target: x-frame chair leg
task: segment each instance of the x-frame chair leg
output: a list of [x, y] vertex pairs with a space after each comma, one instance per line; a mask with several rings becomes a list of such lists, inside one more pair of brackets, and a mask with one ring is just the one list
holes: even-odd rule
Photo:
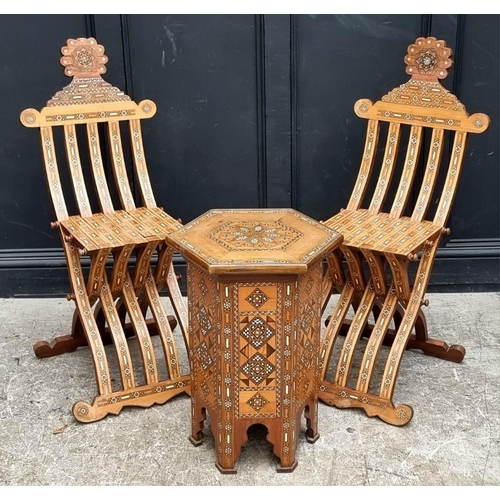
[[[392, 400], [398, 373], [405, 349], [420, 349], [426, 354], [457, 362], [462, 360], [466, 350], [461, 346], [448, 346], [445, 342], [429, 338], [422, 307], [432, 265], [438, 245], [438, 240], [424, 248], [418, 269], [415, 282], [410, 293], [406, 295], [397, 294], [402, 289], [397, 273], [393, 273], [393, 281], [383, 301], [375, 295], [373, 283], [370, 279], [360, 301], [359, 295], [350, 279], [346, 279], [335, 307], [327, 322], [320, 353], [321, 379], [318, 396], [323, 402], [340, 408], [360, 407], [370, 416], [377, 416], [388, 423], [399, 426], [407, 424], [413, 416], [413, 409], [407, 405], [395, 406]], [[370, 388], [381, 345], [390, 347], [378, 394], [374, 394]], [[349, 387], [348, 380], [355, 349], [361, 349], [359, 340], [363, 337], [369, 337], [365, 346], [355, 387]], [[345, 339], [338, 355], [336, 373], [333, 381], [326, 379], [335, 341], [339, 335], [344, 335]], [[354, 315], [352, 320], [345, 319], [350, 307], [354, 308]], [[373, 325], [368, 324], [368, 317], [372, 312], [376, 320]], [[395, 329], [390, 329], [391, 322], [395, 325]]]
[[[76, 419], [85, 423], [99, 420], [110, 414], [117, 414], [126, 406], [147, 406], [164, 403], [176, 395], [190, 392], [190, 374], [181, 374], [181, 365], [172, 329], [179, 324], [182, 330], [183, 340], [187, 341], [187, 314], [172, 263], [172, 252], [163, 246], [159, 253], [158, 265], [154, 274], [151, 264], [151, 254], [157, 245], [151, 244], [139, 250], [134, 275], [129, 274], [128, 261], [131, 251], [125, 252], [126, 258], [122, 259], [124, 251], [116, 250], [109, 281], [105, 266], [112, 249], [103, 249], [90, 255], [91, 262], [88, 277], [84, 276], [81, 263], [81, 255], [72, 240], [63, 236], [62, 240], [68, 264], [69, 277], [73, 291], [70, 297], [75, 301], [76, 308], [73, 319], [72, 335], [55, 339], [52, 343], [40, 342], [35, 345], [35, 352], [41, 357], [53, 356], [65, 352], [71, 352], [81, 346], [89, 346], [95, 371], [97, 395], [92, 403], [78, 401], [73, 406], [73, 414]], [[174, 308], [180, 318], [179, 322], [167, 315], [159, 292], [165, 285], [173, 302], [180, 301]], [[136, 337], [143, 377], [136, 372], [128, 341], [132, 337]], [[106, 349], [105, 345], [113, 345], [116, 368], [119, 372], [121, 387], [114, 387], [110, 354], [113, 350]], [[159, 336], [163, 356], [155, 356], [151, 335]], [[160, 377], [158, 363], [160, 359], [165, 362], [166, 378]], [[152, 318], [146, 321], [146, 311], [151, 311]]]

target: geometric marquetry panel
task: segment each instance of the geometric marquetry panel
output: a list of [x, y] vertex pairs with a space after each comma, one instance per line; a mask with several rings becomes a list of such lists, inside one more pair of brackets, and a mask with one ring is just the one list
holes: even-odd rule
[[231, 221], [211, 233], [209, 237], [229, 250], [266, 250], [271, 249], [280, 250], [285, 248], [299, 238], [302, 234], [286, 225], [278, 221], [245, 220], [240, 222]]
[[269, 299], [269, 297], [257, 287], [246, 297], [246, 299], [250, 304], [251, 305], [257, 309], [260, 309]]
[[262, 353], [255, 353], [252, 357], [245, 362], [241, 367], [241, 371], [244, 375], [244, 377], [241, 381], [248, 386], [251, 382], [253, 386], [258, 386], [265, 382], [266, 386], [274, 382], [274, 378], [270, 378], [276, 367], [271, 363], [268, 360]]
[[249, 399], [246, 403], [246, 404], [250, 406], [257, 412], [258, 412], [270, 401], [267, 401], [258, 391], [256, 394]]
[[190, 338], [190, 354], [191, 372], [192, 380], [195, 373], [197, 379], [192, 381], [193, 385], [200, 388], [207, 405], [215, 408], [216, 402], [216, 365], [218, 352], [214, 345], [215, 336], [209, 334], [214, 332], [217, 325], [216, 319], [218, 298], [216, 284], [214, 280], [194, 267], [188, 275], [188, 299], [189, 321], [188, 325]]
[[[282, 285], [278, 283], [245, 283], [235, 287], [235, 301], [238, 307], [237, 314], [240, 329], [237, 341], [239, 360], [239, 382], [237, 387], [238, 417], [243, 418], [268, 417], [273, 418], [277, 416], [277, 408], [280, 399], [279, 392], [280, 386], [276, 379], [279, 372], [279, 359], [276, 355], [277, 341], [281, 335], [280, 313], [281, 289]], [[260, 396], [255, 399], [256, 393]]]
[[296, 363], [294, 369], [294, 378], [296, 382], [296, 396], [299, 403], [303, 402], [311, 392], [316, 390], [314, 386], [316, 380], [319, 374], [317, 360], [319, 349], [320, 328], [321, 328], [319, 311], [315, 305], [321, 298], [322, 289], [321, 284], [322, 270], [321, 263], [318, 263], [305, 275], [300, 276], [298, 282], [298, 305], [299, 313], [299, 329], [300, 333], [298, 337]]
[[279, 472], [292, 471], [296, 465], [295, 455], [302, 415], [306, 415], [306, 440], [313, 443], [317, 438], [317, 406], [318, 358], [322, 296], [322, 259], [341, 244], [343, 237], [297, 211], [290, 209], [212, 210], [167, 236], [167, 241], [187, 259], [190, 349], [192, 392], [192, 433], [190, 439], [194, 445], [201, 445], [207, 410], [209, 414], [217, 452], [217, 466], [222, 473], [235, 473], [234, 464], [247, 440], [248, 427], [260, 422], [268, 428], [267, 438], [280, 460]]
[[250, 320], [246, 319], [248, 323], [240, 332], [242, 337], [256, 349], [260, 349], [262, 346], [266, 345], [268, 340], [275, 334], [274, 328], [270, 325], [274, 323], [271, 317], [263, 318], [259, 316]]

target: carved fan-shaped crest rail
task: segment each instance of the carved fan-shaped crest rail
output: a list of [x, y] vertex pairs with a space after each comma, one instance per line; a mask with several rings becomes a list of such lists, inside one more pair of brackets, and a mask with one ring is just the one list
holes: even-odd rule
[[[173, 329], [179, 323], [187, 347], [187, 312], [172, 265], [173, 250], [165, 242], [166, 234], [183, 226], [156, 205], [148, 174], [141, 130], [141, 120], [154, 116], [157, 107], [151, 100], [145, 100], [138, 104], [123, 92], [102, 79], [108, 60], [104, 48], [93, 38], [69, 39], [62, 49], [61, 63], [67, 76], [73, 77], [71, 83], [53, 96], [42, 110], [28, 109], [21, 113], [20, 120], [26, 127], [39, 128], [48, 185], [57, 220], [51, 226], [59, 231], [66, 258], [72, 291], [67, 297], [76, 304], [71, 335], [59, 337], [49, 343], [41, 341], [34, 345], [35, 354], [41, 358], [71, 351], [88, 344], [93, 358], [98, 394], [92, 404], [80, 401], [73, 406], [73, 415], [81, 422], [97, 421], [110, 413], [117, 414], [125, 406], [150, 406], [155, 403], [163, 403], [178, 394], [190, 391], [189, 373], [182, 373]], [[55, 139], [59, 133], [65, 143], [65, 153], [78, 213], [70, 214], [65, 200], [72, 194], [64, 192], [60, 174], [59, 162], [64, 152], [57, 150]], [[165, 287], [177, 317], [167, 316], [160, 293]], [[134, 165], [126, 165], [123, 143], [126, 128]], [[144, 204], [138, 208], [129, 180], [134, 175]], [[99, 205], [95, 210], [91, 205], [87, 187], [93, 185]], [[120, 201], [113, 201], [108, 181], [113, 176]], [[131, 336], [136, 340], [140, 361], [135, 361], [129, 343]], [[117, 388], [111, 380], [113, 367], [118, 371], [121, 383]], [[88, 275], [82, 269], [82, 256], [88, 256], [90, 264]], [[114, 353], [104, 347], [108, 344], [114, 344]], [[152, 335], [157, 335], [159, 342], [155, 345]], [[88, 155], [80, 155], [82, 149], [87, 149]], [[157, 256], [155, 266], [152, 257]]]
[[[340, 250], [328, 257], [329, 270], [324, 283], [324, 305], [329, 300], [331, 291], [336, 287], [340, 294], [323, 336], [320, 351], [321, 380], [318, 397], [326, 403], [342, 408], [361, 407], [370, 416], [376, 416], [393, 425], [404, 425], [412, 419], [413, 411], [409, 405], [394, 406], [392, 398], [403, 355], [407, 348], [421, 349], [426, 354], [457, 362], [463, 359], [466, 350], [460, 345], [449, 346], [444, 342], [429, 337], [422, 307], [428, 304], [425, 295], [437, 249], [444, 234], [450, 234], [446, 224], [451, 210], [463, 162], [468, 133], [483, 133], [489, 125], [489, 117], [479, 112], [469, 117], [463, 104], [439, 83], [452, 65], [451, 52], [444, 41], [430, 37], [418, 39], [409, 46], [405, 61], [410, 80], [373, 103], [367, 99], [356, 101], [354, 108], [357, 115], [367, 120], [367, 132], [358, 175], [347, 207], [323, 223], [345, 236]], [[379, 158], [379, 140], [386, 132], [386, 141]], [[414, 278], [410, 271], [410, 262], [416, 262], [417, 268]], [[444, 151], [450, 152], [447, 164], [443, 161]], [[387, 356], [382, 355], [384, 344], [390, 348]], [[407, 153], [399, 159], [398, 152], [405, 149]], [[377, 172], [377, 158], [382, 160]], [[351, 310], [353, 319], [346, 319]], [[346, 336], [342, 344], [339, 336]]]

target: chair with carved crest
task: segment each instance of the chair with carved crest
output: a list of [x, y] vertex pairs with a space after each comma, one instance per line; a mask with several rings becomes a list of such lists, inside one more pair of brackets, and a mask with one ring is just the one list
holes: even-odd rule
[[[150, 99], [136, 103], [126, 94], [102, 79], [108, 59], [102, 46], [92, 38], [68, 39], [60, 60], [67, 76], [72, 77], [71, 83], [53, 96], [42, 110], [25, 109], [19, 118], [26, 127], [39, 128], [47, 181], [57, 220], [51, 225], [59, 231], [66, 258], [72, 293], [67, 296], [76, 303], [71, 335], [59, 337], [51, 342], [39, 341], [34, 346], [35, 354], [41, 358], [73, 351], [81, 346], [88, 345], [93, 359], [98, 394], [91, 405], [81, 400], [73, 405], [73, 414], [80, 422], [92, 422], [103, 418], [108, 414], [118, 414], [124, 406], [150, 406], [155, 403], [164, 403], [179, 393], [190, 392], [189, 374], [182, 374], [173, 329], [179, 323], [187, 347], [187, 313], [172, 265], [173, 250], [165, 244], [165, 235], [183, 226], [156, 204], [147, 169], [141, 131], [141, 120], [151, 118], [156, 113], [156, 106]], [[59, 164], [64, 162], [64, 151], [74, 198], [66, 188]], [[176, 316], [168, 316], [160, 294], [163, 288], [167, 291]], [[138, 184], [143, 205], [139, 207], [130, 184], [132, 178]], [[119, 387], [113, 385], [111, 366], [119, 371], [121, 383]], [[161, 348], [154, 347], [152, 335], [158, 335]], [[83, 259], [91, 261], [88, 273], [82, 266]], [[134, 362], [132, 339], [139, 354]], [[96, 199], [99, 206], [94, 210], [91, 201]], [[86, 188], [92, 184], [95, 189], [94, 195]], [[127, 162], [127, 155], [132, 158], [133, 169]]]
[[[336, 288], [339, 295], [322, 337], [320, 352], [321, 380], [317, 397], [326, 403], [341, 408], [356, 407], [393, 425], [404, 425], [412, 419], [413, 411], [409, 405], [394, 406], [392, 399], [403, 355], [406, 349], [419, 349], [429, 355], [456, 362], [462, 361], [466, 350], [460, 345], [449, 346], [444, 342], [429, 337], [422, 306], [428, 304], [425, 295], [435, 257], [443, 235], [450, 233], [446, 225], [452, 206], [464, 158], [468, 133], [483, 133], [489, 125], [489, 117], [481, 113], [469, 116], [463, 104], [437, 81], [446, 77], [452, 51], [444, 41], [430, 37], [418, 39], [409, 46], [405, 61], [410, 80], [373, 103], [366, 99], [357, 100], [354, 107], [356, 115], [367, 120], [367, 132], [358, 175], [347, 207], [323, 223], [345, 236], [340, 250], [328, 258], [328, 270], [324, 284], [324, 307]], [[386, 136], [385, 147], [377, 148], [383, 132]], [[345, 336], [343, 342], [334, 347], [340, 336]], [[398, 160], [398, 150], [405, 150], [405, 154]], [[423, 160], [421, 172], [419, 166], [419, 158]], [[390, 349], [380, 349], [384, 344]], [[374, 167], [381, 160], [379, 169]]]

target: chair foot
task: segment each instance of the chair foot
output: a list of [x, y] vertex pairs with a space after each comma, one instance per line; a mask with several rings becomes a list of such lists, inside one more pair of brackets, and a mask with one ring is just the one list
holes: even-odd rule
[[[460, 345], [454, 345], [450, 346], [444, 341], [426, 337], [423, 341], [417, 332], [417, 335], [411, 334], [408, 339], [406, 350], [420, 350], [425, 354], [429, 356], [437, 357], [444, 360], [459, 363], [464, 359], [466, 352], [465, 348]], [[388, 330], [384, 339], [383, 345], [388, 346], [392, 346], [397, 333], [393, 330]], [[368, 328], [368, 335], [370, 332], [371, 328]]]
[[443, 341], [429, 338], [424, 342], [420, 342], [410, 337], [408, 342], [407, 349], [420, 349], [424, 354], [448, 361], [459, 363], [465, 358], [466, 350], [462, 345], [453, 345], [449, 346]]
[[155, 404], [163, 404], [179, 394], [185, 393], [189, 393], [190, 387], [190, 376], [188, 375], [180, 378], [175, 381], [165, 381], [147, 386], [142, 386], [132, 390], [115, 392], [108, 394], [96, 397], [92, 405], [82, 401], [75, 403], [72, 410], [75, 419], [82, 423], [91, 423], [101, 420], [109, 414], [118, 415], [124, 407], [128, 406], [145, 407], [149, 407]]
[[100, 420], [104, 418], [108, 413], [107, 411], [100, 411], [98, 408], [83, 401], [78, 401], [73, 405], [72, 412], [75, 419], [82, 423], [86, 423], [95, 422]]
[[318, 398], [326, 404], [330, 406], [334, 406], [341, 409], [350, 408], [362, 408], [369, 417], [377, 417], [389, 424], [400, 427], [409, 423], [413, 416], [413, 410], [411, 406], [407, 405], [394, 406], [392, 401], [371, 394], [365, 393], [341, 386], [325, 381], [321, 381], [319, 387]]
[[[80, 347], [89, 345], [84, 335], [65, 335], [56, 338], [49, 342], [42, 340], [36, 342], [33, 346], [34, 353], [37, 358], [42, 359], [76, 351]], [[146, 321], [150, 335], [158, 335], [158, 328], [153, 318]], [[108, 345], [114, 343], [107, 327], [102, 334], [103, 345]], [[135, 336], [135, 332], [131, 323], [126, 323], [123, 328], [126, 337], [129, 338]], [[174, 330], [178, 323], [176, 319], [172, 314], [167, 317], [171, 329]]]
[[74, 337], [70, 335], [60, 336], [49, 342], [41, 340], [36, 342], [33, 346], [34, 353], [37, 358], [41, 359], [60, 355], [60, 354], [73, 352], [80, 347], [89, 345], [84, 337]]
[[[459, 363], [464, 359], [467, 350], [461, 345], [449, 345], [444, 341], [426, 337], [422, 341], [418, 331], [416, 335], [410, 335], [406, 346], [406, 350], [421, 350], [424, 354], [448, 361], [452, 362]], [[396, 331], [390, 328], [386, 333], [383, 342], [383, 346], [392, 346], [396, 335]], [[346, 336], [351, 325], [351, 320], [344, 320], [339, 330], [339, 336]], [[361, 337], [366, 338], [370, 337], [373, 330], [373, 324], [367, 324], [362, 332]], [[325, 325], [329, 325], [330, 317], [325, 320]]]

